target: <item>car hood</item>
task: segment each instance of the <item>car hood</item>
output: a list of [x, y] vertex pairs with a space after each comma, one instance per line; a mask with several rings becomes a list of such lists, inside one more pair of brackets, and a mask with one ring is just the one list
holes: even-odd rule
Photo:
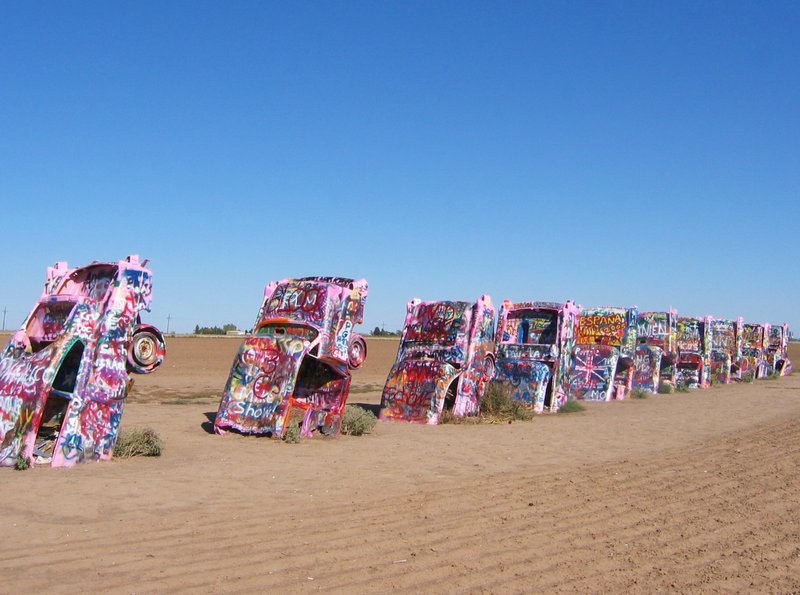
[[461, 371], [449, 363], [432, 360], [404, 360], [394, 365], [387, 380], [382, 396], [381, 419], [403, 420], [418, 423], [436, 424], [443, 407], [448, 388]]
[[295, 337], [255, 337], [245, 340], [234, 361], [215, 421], [215, 429], [231, 428], [248, 433], [281, 435], [289, 400], [293, 394], [301, 363], [311, 344], [308, 340]]
[[540, 361], [531, 360], [506, 359], [497, 361], [496, 367], [495, 380], [508, 386], [512, 393], [513, 398], [522, 402], [526, 408], [532, 409], [539, 413], [543, 412], [547, 388], [552, 372], [548, 365]]

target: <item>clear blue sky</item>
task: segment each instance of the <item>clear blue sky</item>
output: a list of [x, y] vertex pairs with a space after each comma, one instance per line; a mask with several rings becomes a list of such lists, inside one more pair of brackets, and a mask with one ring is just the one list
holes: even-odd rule
[[407, 299], [473, 299], [486, 292], [495, 300], [573, 299], [586, 306], [636, 304], [643, 309], [677, 308], [685, 315], [743, 316], [752, 321], [788, 322], [800, 334], [798, 249], [800, 176], [800, 3], [794, 2], [183, 2], [6, 3], [0, 18], [0, 221], [5, 248], [0, 257], [0, 307], [8, 308], [6, 327], [17, 327], [39, 294], [47, 265], [61, 259], [76, 265], [138, 253], [151, 259], [156, 293], [149, 322], [178, 331], [227, 322], [250, 327], [265, 285], [269, 280], [317, 274], [364, 277], [371, 283], [364, 329], [401, 327]]

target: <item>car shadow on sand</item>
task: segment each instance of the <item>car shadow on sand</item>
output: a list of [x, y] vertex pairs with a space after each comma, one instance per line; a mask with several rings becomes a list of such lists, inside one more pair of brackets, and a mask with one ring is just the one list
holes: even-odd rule
[[210, 434], [214, 434], [214, 422], [216, 418], [217, 412], [213, 411], [214, 412], [205, 412], [204, 414], [207, 419], [207, 421], [201, 423], [201, 428], [205, 431]]
[[349, 402], [348, 404], [357, 406], [362, 408], [373, 413], [377, 418], [380, 411], [380, 404], [369, 403], [355, 402]]

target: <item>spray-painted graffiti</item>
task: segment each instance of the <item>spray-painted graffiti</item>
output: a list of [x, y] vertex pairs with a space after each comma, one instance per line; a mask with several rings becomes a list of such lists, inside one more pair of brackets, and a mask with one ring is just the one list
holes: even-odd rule
[[575, 320], [580, 308], [570, 301], [564, 303], [542, 302], [513, 303], [506, 299], [500, 309], [496, 336], [497, 356], [498, 360], [495, 381], [509, 387], [513, 397], [519, 400], [527, 407], [539, 413], [547, 409], [555, 411], [566, 402], [568, 391], [567, 381], [570, 358], [574, 344], [574, 332]]
[[710, 339], [711, 343], [710, 366], [710, 380], [712, 384], [726, 384], [741, 377], [741, 367], [743, 340], [743, 320], [740, 316], [737, 320], [712, 319], [710, 323]]
[[130, 372], [149, 373], [158, 368], [165, 356], [165, 343], [159, 331], [151, 326], [141, 324], [140, 313], [150, 308], [152, 290], [151, 273], [135, 254], [117, 263], [96, 263], [70, 270], [64, 262], [48, 268], [44, 291], [31, 312], [5, 349], [0, 362], [0, 465], [11, 466], [20, 458], [56, 466], [71, 466], [79, 462], [111, 458], [121, 419], [123, 403], [132, 383]]
[[608, 401], [614, 399], [614, 381], [619, 355], [618, 350], [612, 346], [606, 345], [598, 345], [594, 346], [576, 346], [573, 353], [572, 366], [569, 381], [569, 394], [571, 399], [580, 399], [594, 401]]
[[327, 435], [338, 434], [350, 387], [350, 369], [362, 366], [366, 356], [366, 342], [353, 331], [354, 326], [361, 323], [368, 290], [367, 281], [335, 277], [309, 277], [298, 279], [288, 279], [267, 284], [252, 336], [245, 340], [234, 361], [220, 403], [214, 426], [219, 434], [230, 428], [244, 433], [265, 434], [281, 438], [292, 424], [298, 425], [303, 436], [309, 437], [318, 430]]
[[637, 308], [585, 308], [580, 310], [576, 320], [576, 337], [570, 365], [568, 394], [570, 399], [601, 400], [624, 399], [632, 387], [636, 344], [638, 317]]
[[711, 358], [711, 316], [703, 318], [679, 317], [677, 323], [677, 344], [678, 354], [675, 369], [675, 385], [679, 387], [704, 388], [710, 384]]
[[494, 355], [491, 343], [494, 336], [494, 322], [495, 310], [488, 295], [482, 297], [474, 304], [467, 302], [423, 302], [415, 299], [408, 303], [403, 333], [396, 361], [387, 379], [382, 396], [380, 419], [437, 424], [444, 407], [452, 407], [453, 414], [460, 417], [477, 414], [486, 384], [494, 374]]
[[781, 325], [771, 325], [769, 331], [765, 357], [773, 370], [782, 376], [790, 375], [792, 371], [792, 364], [788, 357], [789, 329], [787, 324]]
[[638, 314], [637, 331], [637, 345], [634, 362], [634, 368], [632, 386], [656, 393], [661, 382], [668, 383], [673, 383], [674, 366], [677, 356], [677, 314], [675, 310], [660, 312], [643, 312]]

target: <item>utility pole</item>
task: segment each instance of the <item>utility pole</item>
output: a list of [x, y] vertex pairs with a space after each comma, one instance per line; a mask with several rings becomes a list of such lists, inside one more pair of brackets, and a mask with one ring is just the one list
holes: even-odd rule
[[3, 313], [2, 330], [5, 331], [5, 323], [7, 310], [5, 306], [4, 305]]
[[167, 319], [167, 324], [166, 333], [169, 334], [170, 324], [171, 318], [171, 314], [168, 314]]

